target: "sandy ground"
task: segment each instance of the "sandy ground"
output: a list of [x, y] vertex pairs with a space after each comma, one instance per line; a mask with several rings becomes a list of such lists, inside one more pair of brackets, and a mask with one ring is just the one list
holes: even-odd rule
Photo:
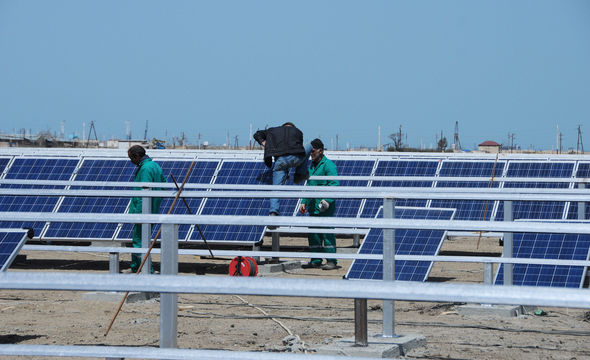
[[[423, 334], [428, 344], [407, 354], [408, 358], [433, 359], [590, 359], [590, 315], [582, 309], [544, 308], [546, 316], [525, 315], [511, 318], [497, 318], [486, 316], [460, 316], [456, 310], [457, 303], [396, 302], [396, 333]], [[283, 340], [291, 333], [301, 339], [300, 347], [308, 352], [340, 338], [352, 338], [354, 334], [353, 300], [243, 296], [179, 295], [178, 347], [187, 348], [261, 351], [286, 351], [294, 347], [285, 346]], [[155, 300], [125, 304], [108, 336], [103, 336], [118, 303], [82, 300], [82, 292], [20, 291], [1, 291], [0, 296], [0, 315], [2, 319], [0, 343], [33, 344], [159, 346], [159, 302]], [[39, 252], [22, 252], [28, 256], [26, 262], [14, 264], [9, 271], [63, 271], [108, 272], [108, 258], [107, 254]], [[433, 267], [429, 281], [479, 283], [483, 282], [483, 266], [478, 264], [441, 263]], [[441, 254], [496, 256], [502, 252], [497, 239], [483, 238], [477, 250], [476, 239], [454, 238], [445, 241]], [[207, 275], [219, 276], [227, 273], [228, 259], [214, 260], [183, 256], [180, 260], [180, 275], [194, 277], [197, 269], [206, 271]], [[268, 276], [341, 279], [351, 263], [343, 260], [339, 270], [305, 269], [274, 274]], [[381, 333], [381, 301], [369, 301], [369, 334]], [[304, 245], [306, 240], [295, 238], [282, 239], [282, 245]], [[350, 251], [351, 239], [338, 239], [338, 247]], [[130, 264], [125, 260], [122, 269]]]

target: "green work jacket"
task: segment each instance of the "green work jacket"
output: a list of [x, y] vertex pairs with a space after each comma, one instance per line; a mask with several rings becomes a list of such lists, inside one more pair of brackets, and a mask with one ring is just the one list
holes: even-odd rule
[[[137, 182], [167, 182], [160, 166], [149, 157], [141, 161], [136, 171], [134, 181]], [[129, 209], [129, 213], [134, 214], [142, 213], [142, 197], [132, 197]], [[158, 213], [162, 198], [153, 197], [152, 200], [152, 204], [151, 213]], [[136, 190], [140, 190], [142, 188], [135, 188]]]
[[[305, 204], [310, 215], [315, 216], [333, 216], [335, 209], [335, 200], [330, 198], [307, 198], [302, 200], [302, 204]], [[313, 162], [309, 170], [309, 176], [337, 176], [337, 168], [335, 164], [324, 155], [318, 163], [314, 165]], [[336, 180], [307, 180], [307, 186], [338, 186], [339, 182]], [[326, 211], [322, 213], [319, 209], [319, 205], [322, 200], [326, 200], [330, 205]]]

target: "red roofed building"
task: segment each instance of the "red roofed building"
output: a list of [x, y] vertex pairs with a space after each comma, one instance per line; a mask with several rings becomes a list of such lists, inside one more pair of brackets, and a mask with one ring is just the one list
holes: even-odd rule
[[501, 145], [494, 141], [493, 141], [487, 140], [489, 141], [485, 141], [478, 145], [478, 150], [483, 152], [490, 153], [499, 153]]

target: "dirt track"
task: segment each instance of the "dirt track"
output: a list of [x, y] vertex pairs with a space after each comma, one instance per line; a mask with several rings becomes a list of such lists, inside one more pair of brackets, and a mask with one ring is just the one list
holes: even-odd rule
[[[455, 310], [456, 303], [396, 302], [396, 333], [416, 333], [426, 336], [427, 346], [410, 352], [408, 358], [440, 359], [590, 359], [590, 323], [586, 311], [578, 309], [546, 308], [547, 316], [526, 315], [512, 318], [470, 317], [460, 316]], [[284, 351], [289, 349], [282, 341], [291, 333], [300, 337], [302, 349], [311, 352], [319, 346], [339, 338], [354, 336], [353, 300], [243, 296], [179, 295], [178, 347], [187, 348], [264, 351]], [[80, 345], [103, 345], [159, 346], [159, 303], [155, 300], [125, 305], [107, 338], [103, 335], [118, 303], [82, 300], [82, 292], [3, 291], [0, 295], [0, 313], [2, 317], [0, 343]], [[27, 262], [14, 265], [9, 271], [77, 271], [108, 272], [107, 254], [38, 252], [26, 252]], [[435, 265], [430, 275], [430, 281], [480, 283], [483, 277], [482, 264], [465, 264], [445, 263]], [[476, 240], [448, 239], [443, 246], [443, 254], [461, 254], [498, 255], [501, 251], [496, 239], [483, 239], [479, 249], [475, 249]], [[206, 270], [208, 275], [221, 275], [227, 272], [228, 260], [205, 260], [189, 256], [181, 256], [180, 275], [194, 276], [196, 267]], [[342, 261], [343, 268], [333, 271], [310, 269], [293, 271], [272, 275], [280, 277], [317, 277], [339, 279], [345, 274], [350, 262]], [[381, 332], [381, 301], [369, 301], [369, 334]], [[339, 246], [350, 246], [349, 239], [338, 239]], [[291, 239], [292, 244], [301, 245], [305, 241], [301, 239]]]

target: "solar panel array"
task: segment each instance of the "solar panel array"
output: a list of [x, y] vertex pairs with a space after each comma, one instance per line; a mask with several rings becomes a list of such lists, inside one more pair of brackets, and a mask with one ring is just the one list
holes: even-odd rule
[[[448, 155], [433, 156], [399, 155], [386, 156], [382, 154], [347, 156], [327, 154], [337, 164], [339, 175], [368, 176], [482, 177], [491, 179], [487, 181], [382, 181], [348, 180], [340, 181], [340, 186], [452, 187], [473, 188], [501, 187], [508, 188], [573, 188], [577, 178], [590, 178], [590, 162], [585, 158], [577, 159], [503, 156], [500, 160], [487, 156], [465, 158]], [[123, 154], [105, 156], [64, 151], [42, 156], [7, 152], [0, 153], [0, 178], [30, 180], [132, 181], [135, 168]], [[117, 214], [127, 212], [129, 198], [114, 198], [30, 196], [0, 196], [0, 211], [28, 212], [33, 211], [70, 213], [74, 216], [88, 212]], [[234, 153], [222, 153], [199, 158], [187, 183], [242, 184], [259, 184], [258, 178], [266, 169], [257, 153], [238, 156]], [[34, 228], [36, 236], [46, 239], [108, 239], [127, 240], [131, 238], [131, 225], [85, 223], [0, 222], [0, 228]], [[456, 209], [454, 219], [477, 220], [503, 220], [503, 202], [499, 201], [421, 200], [396, 200], [398, 216], [427, 216], [398, 212], [403, 206], [427, 208], [432, 215], [439, 208]], [[186, 198], [187, 202], [193, 213], [212, 215], [266, 215], [268, 211], [268, 199], [202, 199]], [[514, 219], [576, 219], [578, 203], [556, 202], [524, 202], [514, 201]], [[254, 243], [261, 240], [265, 230], [264, 226], [203, 226], [206, 240], [232, 243], [243, 242]], [[382, 200], [339, 199], [335, 216], [342, 217], [374, 217], [382, 204]], [[196, 154], [163, 152], [154, 159], [161, 165], [170, 183], [172, 174], [180, 183]], [[422, 243], [437, 239], [439, 235], [397, 230], [401, 251], [432, 253], [433, 246], [407, 250], [403, 245], [406, 238]], [[544, 241], [542, 235], [522, 234], [514, 237], [525, 244], [529, 237], [536, 237], [531, 251], [546, 251], [542, 256], [547, 257], [557, 252], [559, 237]], [[411, 264], [406, 266], [399, 263], [395, 272], [410, 280], [420, 279], [431, 264]], [[201, 236], [194, 226], [182, 225], [178, 236], [183, 240], [201, 241]], [[297, 199], [281, 199], [281, 215], [290, 216], [297, 213]], [[584, 236], [575, 241], [566, 237], [561, 241], [565, 244], [574, 243], [576, 257], [588, 250]], [[548, 275], [539, 275], [539, 280], [533, 280], [536, 267], [528, 267], [522, 282], [528, 284], [543, 284]], [[370, 230], [365, 251], [379, 251], [378, 239], [374, 243], [375, 249], [369, 249], [373, 238], [379, 238], [378, 230]], [[61, 188], [58, 186], [23, 185], [3, 184], [3, 188]], [[535, 177], [537, 181], [521, 183], [503, 181], [513, 177]], [[379, 279], [379, 264], [372, 264], [373, 272], [364, 270], [360, 272]], [[172, 213], [185, 215], [188, 211], [182, 202], [178, 202]], [[165, 197], [159, 212], [166, 213], [174, 199]], [[553, 183], [543, 180], [563, 177], [563, 182]], [[568, 269], [573, 278], [578, 279], [578, 269]], [[570, 286], [578, 281], [569, 279], [562, 282]], [[590, 206], [586, 206], [585, 217], [590, 218]], [[541, 267], [538, 274], [544, 274], [545, 267]], [[561, 280], [554, 280], [553, 284], [559, 284]], [[522, 250], [514, 253], [527, 254]], [[556, 274], [563, 270], [557, 267]]]
[[[588, 260], [590, 248], [590, 234], [559, 234], [537, 233], [513, 233], [513, 256], [517, 258], [540, 259], [583, 260]], [[563, 287], [578, 288], [583, 286], [587, 267], [581, 266], [530, 265], [524, 264], [513, 264], [513, 285]], [[495, 285], [504, 285], [504, 265], [501, 265], [496, 275]]]
[[[421, 230], [395, 229], [395, 255], [437, 255], [444, 239], [445, 231], [427, 229]], [[407, 281], [425, 281], [433, 264], [429, 261], [405, 261], [395, 260], [395, 279]], [[449, 220], [453, 218], [454, 209], [412, 208], [396, 207], [394, 217], [402, 219], [441, 220]], [[374, 260], [356, 259], [352, 264], [346, 276], [349, 279], [362, 279], [383, 280], [383, 260]], [[359, 249], [358, 254], [383, 254], [383, 229], [371, 229]], [[382, 209], [379, 209], [376, 217], [382, 218]]]
[[6, 270], [12, 263], [18, 252], [26, 241], [27, 237], [27, 231], [23, 230], [7, 229], [0, 229], [0, 272], [6, 271]]

